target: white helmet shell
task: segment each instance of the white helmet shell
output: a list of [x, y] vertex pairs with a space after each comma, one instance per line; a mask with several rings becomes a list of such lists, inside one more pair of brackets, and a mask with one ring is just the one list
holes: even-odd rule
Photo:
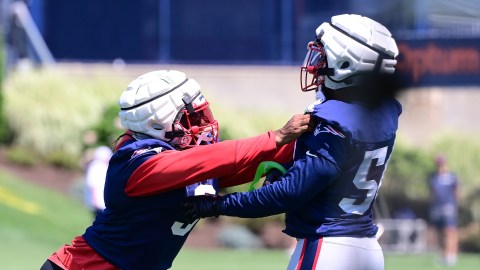
[[194, 79], [188, 79], [185, 73], [174, 70], [158, 70], [141, 75], [130, 83], [121, 95], [118, 102], [120, 107], [119, 117], [123, 127], [134, 132], [146, 134], [154, 138], [169, 142], [171, 140], [166, 138], [166, 132], [172, 132], [173, 124], [177, 117], [180, 111], [184, 109], [186, 103], [206, 102], [200, 91], [201, 87]]
[[396, 43], [388, 29], [379, 23], [367, 17], [350, 14], [344, 14], [332, 17], [331, 23], [322, 23], [316, 30], [317, 39], [321, 41], [325, 49], [328, 65], [328, 67], [333, 69], [333, 75], [329, 75], [325, 76], [325, 86], [331, 89], [338, 89], [355, 85], [356, 84], [355, 75], [364, 72], [369, 72], [373, 71], [377, 72], [390, 74], [394, 73], [396, 62], [395, 58], [399, 53]]

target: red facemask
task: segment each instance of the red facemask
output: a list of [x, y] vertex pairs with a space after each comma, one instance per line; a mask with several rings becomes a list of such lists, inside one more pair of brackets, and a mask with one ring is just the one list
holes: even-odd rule
[[186, 105], [186, 108], [179, 112], [179, 115], [173, 124], [173, 133], [175, 136], [170, 143], [180, 148], [186, 148], [204, 144], [210, 144], [218, 142], [219, 130], [218, 121], [214, 119], [213, 115], [209, 107], [209, 103], [205, 100], [202, 104], [196, 106], [191, 103]]
[[325, 75], [333, 75], [333, 69], [329, 68], [328, 67], [327, 59], [326, 55], [325, 50], [321, 42], [309, 42], [308, 47], [309, 51], [308, 51], [303, 64], [301, 68], [300, 80], [301, 86], [301, 91], [308, 91], [315, 90], [324, 83]]

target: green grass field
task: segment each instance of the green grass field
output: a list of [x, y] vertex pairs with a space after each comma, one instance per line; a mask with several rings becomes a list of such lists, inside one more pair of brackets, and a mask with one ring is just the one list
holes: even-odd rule
[[0, 248], [0, 269], [17, 270], [38, 269], [48, 256], [62, 245], [69, 242], [75, 235], [83, 233], [86, 227], [91, 221], [91, 215], [80, 202], [65, 197], [53, 191], [41, 188], [24, 182], [0, 171], [0, 237], [1, 241]]
[[[82, 233], [91, 221], [90, 214], [81, 203], [73, 199], [60, 195], [53, 191], [37, 187], [26, 183], [0, 170], [0, 269], [13, 270], [22, 270], [39, 269], [41, 265], [49, 255], [62, 245], [69, 242], [74, 236]], [[177, 270], [241, 270], [272, 270], [285, 269], [288, 263], [288, 255], [282, 250], [197, 250], [185, 248], [180, 253], [176, 260], [172, 269]], [[417, 270], [442, 269], [433, 263], [434, 259], [433, 255], [387, 255], [385, 265], [387, 270]], [[447, 269], [480, 269], [480, 254], [462, 254], [456, 267]]]

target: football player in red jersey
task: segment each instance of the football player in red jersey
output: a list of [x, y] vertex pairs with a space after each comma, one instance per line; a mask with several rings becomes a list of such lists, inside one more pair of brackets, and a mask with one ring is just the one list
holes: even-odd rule
[[198, 83], [181, 72], [172, 70], [159, 70], [142, 75], [130, 83], [119, 99], [121, 124], [128, 130], [118, 141], [107, 171], [104, 194], [106, 208], [97, 215], [92, 225], [88, 227], [83, 235], [75, 237], [70, 245], [65, 245], [52, 254], [42, 266], [41, 270], [62, 269], [125, 269], [169, 269], [197, 220], [186, 222], [179, 208], [185, 197], [206, 194], [216, 194], [218, 188], [241, 184], [251, 180], [259, 163], [265, 160], [287, 161], [291, 159], [295, 139], [310, 128], [310, 116], [306, 114], [295, 115], [280, 129], [245, 139], [218, 142], [218, 123], [214, 117]]

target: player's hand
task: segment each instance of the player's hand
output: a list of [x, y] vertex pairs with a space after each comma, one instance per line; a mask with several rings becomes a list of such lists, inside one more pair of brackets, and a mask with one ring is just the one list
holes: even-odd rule
[[198, 219], [208, 217], [218, 217], [220, 214], [221, 200], [221, 196], [206, 194], [208, 195], [192, 196], [186, 197], [183, 203], [182, 208], [183, 213], [185, 218], [188, 223], [191, 223]]
[[312, 117], [308, 114], [297, 114], [292, 117], [282, 128], [274, 131], [276, 143], [278, 147], [289, 143], [293, 141], [299, 137], [304, 133], [311, 130], [315, 127], [315, 124]]
[[269, 185], [277, 181], [281, 181], [283, 173], [280, 170], [273, 168], [266, 173], [265, 179], [263, 183], [263, 186]]

